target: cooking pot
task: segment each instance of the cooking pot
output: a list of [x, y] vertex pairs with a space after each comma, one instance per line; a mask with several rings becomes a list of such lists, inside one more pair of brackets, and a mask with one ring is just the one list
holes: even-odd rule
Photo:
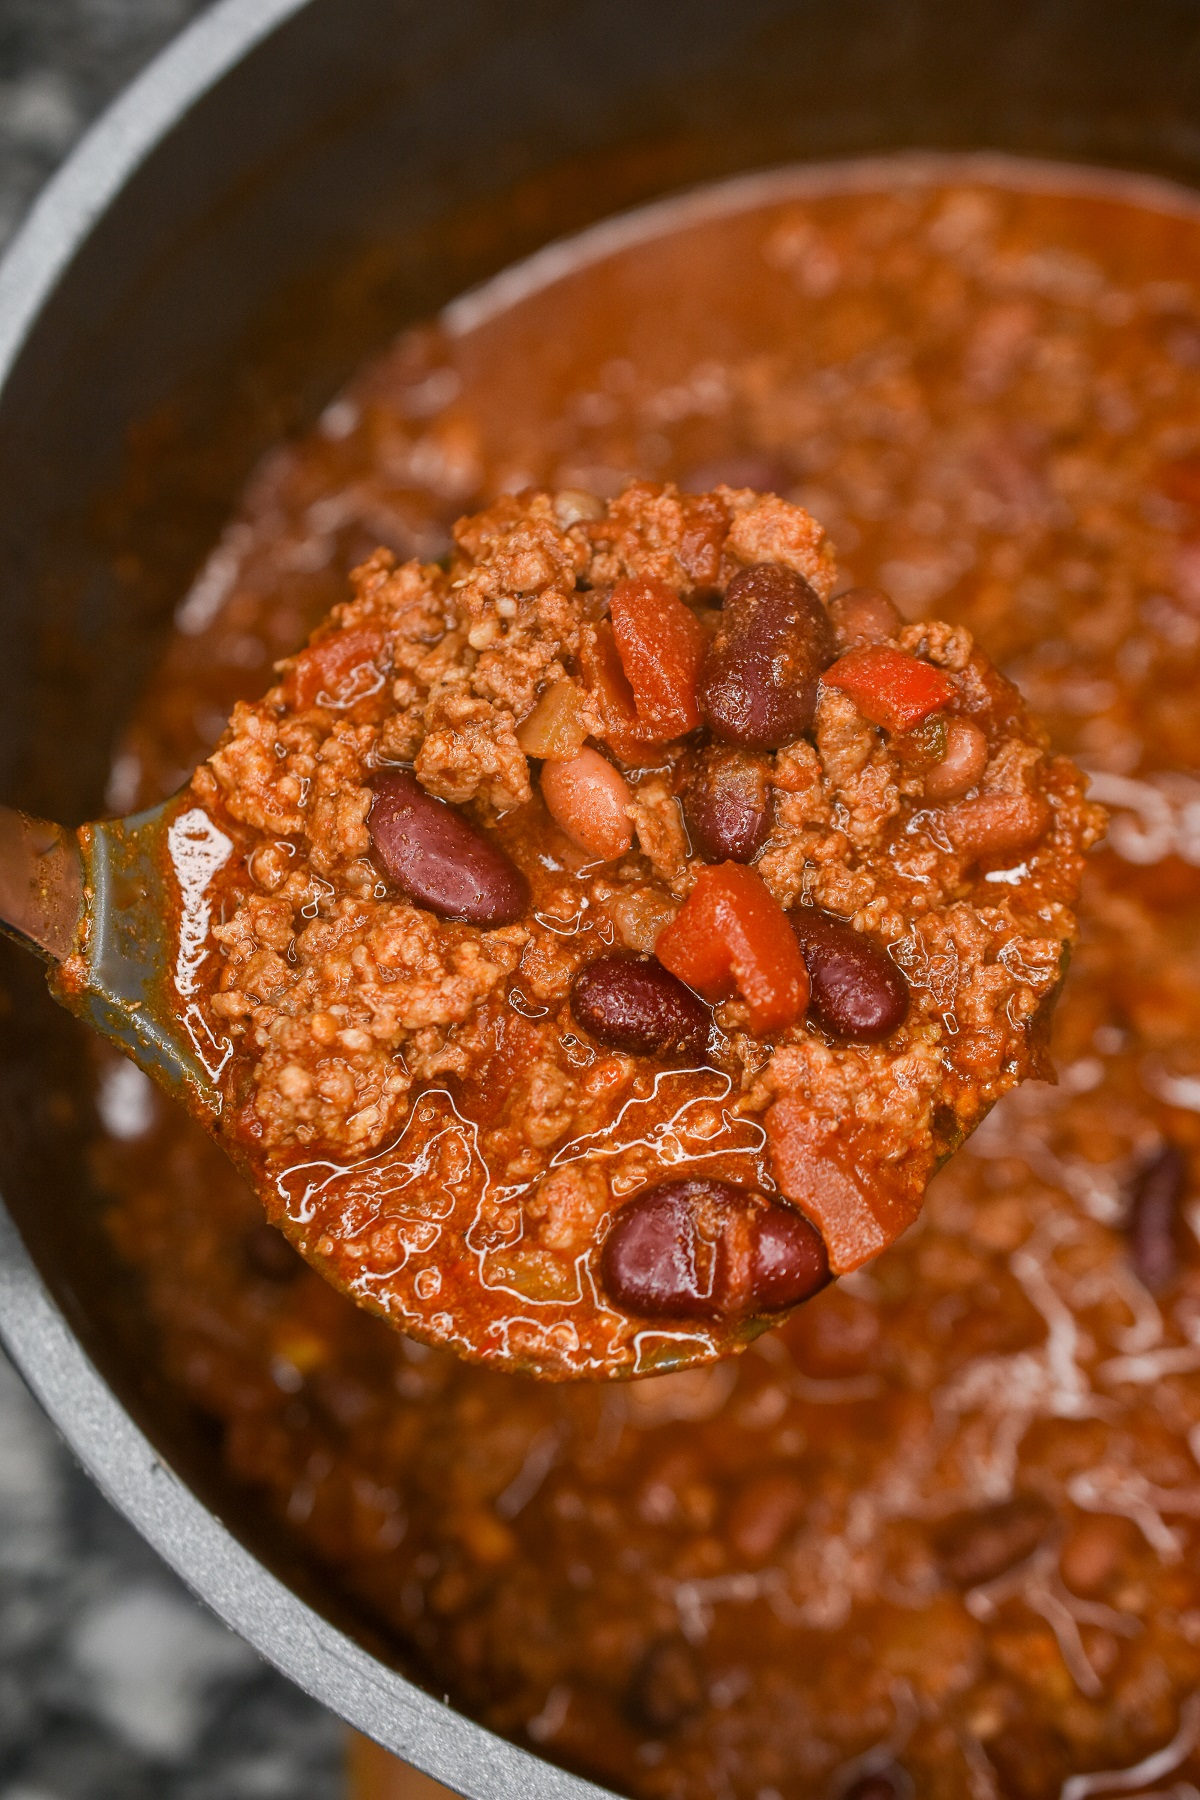
[[[780, 0], [441, 0], [223, 0], [183, 34], [104, 116], [43, 196], [0, 272], [0, 796], [72, 823], [101, 811], [111, 746], [185, 588], [258, 453], [315, 413], [366, 352], [513, 260], [595, 219], [697, 182], [779, 163], [917, 146], [994, 148], [1200, 178], [1200, 7], [1184, 0]], [[88, 1164], [87, 1043], [50, 1001], [36, 967], [5, 947], [0, 958], [0, 1332], [34, 1391], [106, 1493], [205, 1601], [290, 1677], [362, 1730], [473, 1800], [599, 1795], [602, 1790], [498, 1739], [429, 1694], [334, 1593], [326, 1577], [223, 1473], [211, 1430], [165, 1380], [135, 1289], [104, 1236]]]

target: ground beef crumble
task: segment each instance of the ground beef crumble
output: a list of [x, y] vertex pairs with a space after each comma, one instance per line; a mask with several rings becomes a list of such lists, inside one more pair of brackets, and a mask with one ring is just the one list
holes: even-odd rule
[[[1048, 754], [1041, 732], [965, 629], [929, 621], [897, 628], [884, 645], [952, 678], [949, 712], [985, 733], [987, 765], [967, 795], [933, 806], [923, 796], [932, 740], [879, 728], [842, 687], [821, 685], [812, 728], [768, 757], [772, 820], [753, 869], [783, 909], [815, 905], [886, 948], [910, 986], [909, 1016], [880, 1043], [845, 1043], [804, 1017], [762, 1038], [740, 993], [716, 1003], [708, 1058], [688, 1069], [598, 1047], [573, 1019], [569, 995], [575, 973], [607, 950], [649, 953], [706, 866], [692, 850], [680, 800], [689, 743], [678, 739], [621, 759], [605, 743], [604, 695], [586, 677], [618, 581], [664, 582], [712, 638], [722, 594], [738, 571], [773, 562], [795, 572], [826, 605], [837, 587], [832, 552], [819, 525], [797, 505], [729, 486], [700, 495], [639, 481], [607, 505], [584, 495], [524, 492], [459, 522], [447, 568], [376, 553], [352, 574], [352, 591], [260, 701], [238, 704], [222, 741], [192, 779], [192, 796], [232, 838], [208, 1002], [213, 1030], [235, 1046], [225, 1077], [225, 1128], [276, 1196], [275, 1213], [301, 1247], [393, 1321], [476, 1354], [517, 1356], [554, 1375], [663, 1366], [728, 1349], [729, 1333], [693, 1326], [649, 1355], [632, 1321], [597, 1298], [589, 1260], [614, 1209], [670, 1162], [784, 1194], [818, 1220], [836, 1273], [874, 1254], [915, 1216], [930, 1173], [1003, 1092], [1042, 1064], [1044, 1017], [1064, 970], [1083, 855], [1101, 829], [1074, 765]], [[518, 920], [491, 928], [439, 918], [396, 890], [373, 851], [370, 818], [379, 774], [401, 765], [503, 847], [530, 884], [531, 902]], [[625, 775], [632, 840], [622, 855], [598, 860], [570, 840], [548, 814], [519, 729], [555, 682], [573, 685], [581, 730]], [[853, 1228], [838, 1224], [840, 1183], [872, 1191], [882, 1173], [884, 1195]], [[394, 1221], [438, 1216], [433, 1240], [399, 1230]], [[441, 1203], [449, 1141], [457, 1144], [454, 1200]], [[808, 1153], [831, 1175], [816, 1198]], [[513, 1325], [513, 1295], [539, 1310]], [[1025, 822], [1019, 852], [1009, 853], [1014, 815]], [[472, 1335], [461, 1328], [467, 1302], [481, 1311]]]

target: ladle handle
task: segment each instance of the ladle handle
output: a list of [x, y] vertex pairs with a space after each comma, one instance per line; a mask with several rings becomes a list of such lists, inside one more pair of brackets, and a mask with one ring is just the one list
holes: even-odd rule
[[39, 820], [14, 809], [0, 805], [0, 928], [53, 961], [61, 961], [74, 950], [84, 907], [84, 876], [79, 846], [75, 834], [54, 823]]

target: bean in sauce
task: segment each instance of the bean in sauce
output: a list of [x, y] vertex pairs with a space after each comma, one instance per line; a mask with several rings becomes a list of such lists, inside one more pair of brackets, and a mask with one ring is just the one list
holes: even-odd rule
[[572, 1010], [579, 1024], [602, 1045], [631, 1054], [692, 1057], [703, 1056], [711, 1021], [710, 1010], [697, 995], [653, 958], [638, 960], [610, 955], [585, 966], [574, 979], [571, 991]]
[[1175, 1240], [1180, 1205], [1186, 1193], [1189, 1175], [1187, 1158], [1177, 1145], [1167, 1141], [1155, 1154], [1135, 1180], [1130, 1196], [1127, 1228], [1130, 1258], [1137, 1276], [1151, 1292], [1159, 1292], [1172, 1280], [1178, 1264], [1178, 1253]]
[[786, 1310], [813, 1296], [830, 1278], [821, 1236], [801, 1214], [725, 1181], [694, 1178], [654, 1185], [632, 1198], [621, 1210], [604, 1243], [601, 1258], [601, 1280], [612, 1300], [629, 1312], [655, 1318], [727, 1318]]
[[700, 670], [700, 712], [717, 738], [747, 750], [767, 750], [780, 747], [808, 729], [813, 720], [819, 674], [834, 659], [835, 645], [829, 618], [817, 595], [799, 575], [779, 564], [759, 564], [737, 573], [729, 584], [717, 633]]
[[901, 627], [901, 618], [892, 600], [878, 588], [852, 588], [830, 602], [829, 613], [839, 654], [866, 645], [876, 644], [894, 637]]
[[751, 863], [770, 832], [772, 817], [772, 792], [769, 767], [764, 758], [727, 746], [715, 745], [697, 755], [688, 773], [682, 796], [685, 819], [694, 848], [708, 862]]
[[882, 947], [840, 918], [812, 907], [798, 907], [788, 916], [801, 945], [811, 984], [810, 1015], [835, 1037], [864, 1042], [880, 1041], [902, 1024], [909, 1009], [909, 991], [904, 976]]
[[384, 772], [375, 780], [375, 799], [368, 819], [374, 850], [386, 873], [412, 901], [441, 917], [494, 928], [518, 919], [529, 902], [528, 882], [503, 851], [454, 808], [427, 792], [410, 772], [397, 770]]

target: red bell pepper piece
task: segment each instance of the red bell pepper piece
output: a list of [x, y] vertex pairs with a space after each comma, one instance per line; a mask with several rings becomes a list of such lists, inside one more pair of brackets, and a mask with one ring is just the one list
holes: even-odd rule
[[781, 1029], [803, 1016], [809, 1000], [809, 978], [799, 946], [785, 913], [758, 875], [744, 865], [729, 862], [704, 869], [676, 918], [660, 934], [655, 945], [656, 958], [670, 971], [711, 1002], [728, 999], [736, 990], [747, 1003], [752, 1031], [761, 1036]]
[[353, 628], [335, 632], [307, 648], [295, 658], [284, 680], [290, 703], [301, 711], [320, 703], [346, 707], [382, 686], [383, 674], [379, 667], [385, 643], [383, 632], [368, 628]]
[[944, 671], [890, 646], [876, 645], [850, 651], [823, 673], [823, 682], [846, 692], [866, 719], [896, 734], [908, 733], [933, 713], [944, 708], [956, 694], [955, 684]]
[[707, 636], [693, 613], [666, 583], [650, 578], [621, 580], [613, 590], [610, 601], [612, 628], [623, 671], [631, 687], [639, 727], [655, 742], [666, 742], [696, 728], [700, 724], [697, 690], [700, 667], [707, 647]]

